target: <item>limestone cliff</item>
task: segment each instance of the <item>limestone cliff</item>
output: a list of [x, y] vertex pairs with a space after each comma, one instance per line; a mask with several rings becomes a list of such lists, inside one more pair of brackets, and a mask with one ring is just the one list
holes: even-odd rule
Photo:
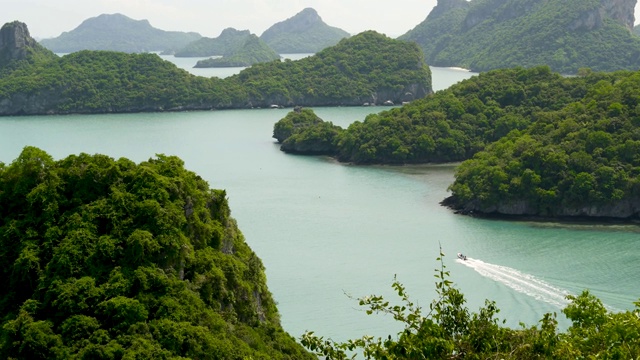
[[41, 55], [39, 56], [53, 58], [55, 55], [42, 47], [30, 36], [27, 25], [18, 21], [5, 24], [0, 30], [0, 69], [16, 61], [29, 59], [31, 57]]

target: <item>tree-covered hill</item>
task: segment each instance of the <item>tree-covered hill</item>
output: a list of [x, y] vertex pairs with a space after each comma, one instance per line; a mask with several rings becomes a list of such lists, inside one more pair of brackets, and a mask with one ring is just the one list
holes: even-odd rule
[[457, 171], [455, 183], [451, 186], [452, 196], [448, 203], [455, 208], [475, 212], [519, 215], [605, 217], [628, 219], [638, 219], [640, 215], [640, 93], [640, 72], [618, 72], [620, 73], [591, 75], [597, 81], [587, 88], [583, 97], [557, 110], [545, 111], [539, 110], [531, 114], [532, 125], [523, 130], [512, 132], [462, 164]]
[[281, 54], [308, 53], [315, 53], [327, 47], [337, 44], [341, 39], [349, 37], [350, 34], [341, 29], [327, 25], [313, 8], [306, 8], [291, 18], [275, 24], [263, 32], [261, 39], [277, 52]]
[[367, 31], [341, 41], [336, 45], [311, 56], [295, 61], [274, 62], [257, 64], [228, 79], [232, 82], [249, 85], [247, 89], [250, 98], [261, 101], [267, 97], [273, 99], [273, 103], [288, 106], [358, 106], [365, 103], [380, 104], [389, 101], [397, 104], [422, 97], [431, 92], [431, 74], [417, 45], [391, 39], [373, 31]]
[[56, 161], [40, 149], [27, 146], [12, 164], [0, 164], [0, 322], [0, 358], [12, 359], [313, 359], [280, 326], [276, 305], [267, 287], [263, 264], [247, 244], [230, 213], [225, 191], [212, 189], [199, 176], [185, 169], [178, 157], [160, 155], [138, 164], [124, 158], [116, 160], [104, 155], [78, 154]]
[[247, 30], [237, 30], [233, 28], [228, 28], [223, 30], [217, 38], [211, 38], [203, 37], [188, 44], [174, 53], [174, 56], [179, 57], [197, 57], [220, 56], [225, 56], [230, 55], [238, 51], [250, 36], [252, 34]]
[[84, 50], [103, 50], [120, 51], [129, 53], [150, 52], [158, 51], [165, 52], [172, 52], [202, 37], [201, 35], [192, 32], [188, 33], [162, 30], [152, 27], [147, 20], [134, 20], [122, 14], [104, 14], [88, 19], [71, 31], [62, 33], [58, 38], [44, 39], [39, 43], [57, 53], [69, 53]]
[[236, 51], [220, 58], [212, 58], [198, 61], [195, 66], [197, 68], [224, 67], [248, 67], [255, 64], [260, 63], [280, 60], [280, 55], [277, 53], [259, 38], [252, 33]]
[[[431, 92], [431, 74], [417, 45], [395, 40], [373, 32], [365, 32], [344, 41], [313, 56], [301, 60], [258, 64], [234, 76], [225, 79], [196, 77], [153, 54], [131, 54], [103, 51], [83, 51], [31, 63], [0, 75], [0, 115], [136, 112], [147, 111], [169, 111], [265, 107], [274, 106], [312, 106], [361, 105], [365, 103], [400, 102], [422, 97]], [[5, 26], [1, 31], [8, 31], [11, 27]]]
[[634, 0], [609, 1], [591, 0], [580, 0], [571, 2], [536, 0], [473, 0], [469, 2], [458, 0], [441, 0], [424, 21], [399, 39], [416, 42], [423, 48], [428, 64], [436, 66], [458, 66], [478, 71], [519, 66], [528, 67], [547, 65], [555, 72], [574, 74], [581, 68], [590, 68], [595, 71], [636, 70], [640, 67], [640, 38], [632, 35]]

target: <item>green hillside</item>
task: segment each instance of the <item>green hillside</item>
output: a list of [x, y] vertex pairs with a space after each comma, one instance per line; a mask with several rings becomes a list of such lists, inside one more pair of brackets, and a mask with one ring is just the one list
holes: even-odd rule
[[570, 2], [535, 0], [497, 0], [447, 1], [441, 0], [424, 22], [399, 38], [408, 41], [415, 41], [423, 48], [428, 64], [436, 66], [457, 66], [479, 71], [519, 66], [528, 67], [547, 65], [554, 71], [573, 75], [581, 68], [590, 68], [595, 71], [635, 70], [640, 68], [640, 38], [631, 34], [633, 24], [628, 22], [628, 13], [633, 11], [633, 5], [626, 0], [606, 5], [597, 0], [581, 0]]
[[263, 264], [246, 243], [230, 212], [225, 190], [212, 190], [205, 181], [183, 167], [183, 162], [177, 157], [160, 155], [138, 164], [124, 158], [116, 160], [103, 155], [78, 154], [56, 161], [39, 148], [26, 147], [15, 161], [7, 165], [0, 163], [0, 286], [0, 358], [12, 359], [314, 359], [281, 328], [276, 305], [267, 287]]

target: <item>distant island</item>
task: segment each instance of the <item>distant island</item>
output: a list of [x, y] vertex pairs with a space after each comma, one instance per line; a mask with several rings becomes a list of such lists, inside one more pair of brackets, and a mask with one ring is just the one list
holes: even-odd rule
[[279, 60], [281, 56], [272, 49], [258, 37], [256, 35], [252, 34], [246, 38], [241, 46], [233, 52], [227, 54], [220, 58], [212, 58], [198, 61], [195, 66], [197, 68], [224, 67], [248, 67], [255, 64], [260, 63]]
[[238, 51], [238, 49], [242, 47], [251, 35], [250, 30], [237, 30], [233, 28], [225, 28], [217, 38], [213, 38], [203, 37], [188, 44], [182, 48], [175, 51], [174, 56], [179, 57], [199, 57], [222, 56], [230, 55]]
[[263, 32], [260, 38], [273, 49], [280, 54], [309, 53], [315, 53], [327, 47], [336, 45], [341, 39], [349, 37], [350, 34], [341, 29], [327, 25], [313, 8], [306, 8], [291, 18], [275, 24]]
[[430, 70], [424, 62], [422, 53], [416, 44], [395, 40], [371, 31], [358, 34], [312, 56], [296, 61], [288, 60], [257, 64], [227, 79], [197, 77], [154, 54], [130, 54], [106, 51], [82, 51], [59, 57], [40, 47], [24, 47], [34, 43], [25, 24], [17, 22], [7, 24], [0, 29], [0, 39], [11, 39], [0, 50], [0, 54], [25, 55], [21, 57], [4, 56], [6, 63], [0, 64], [5, 69], [0, 75], [0, 115], [38, 115], [51, 114], [174, 111], [267, 107], [322, 106], [358, 106], [365, 104], [400, 103], [420, 98], [432, 92]]
[[85, 20], [78, 27], [55, 38], [41, 40], [40, 43], [47, 48], [57, 53], [69, 53], [84, 50], [99, 50], [120, 51], [130, 53], [153, 52], [172, 52], [200, 38], [200, 34], [192, 32], [165, 31], [152, 27], [147, 20], [134, 20], [122, 14], [103, 14], [96, 17]]
[[640, 72], [621, 71], [613, 73], [581, 72], [577, 77], [563, 77], [544, 66], [529, 69], [519, 68], [495, 70], [470, 78], [441, 91], [403, 106], [368, 116], [363, 122], [355, 121], [346, 130], [321, 120], [310, 109], [297, 109], [274, 125], [274, 135], [285, 152], [314, 155], [319, 154], [332, 156], [341, 161], [359, 164], [409, 164], [465, 161], [458, 168], [455, 181], [450, 188], [453, 195], [443, 203], [465, 214], [612, 219], [630, 220], [640, 218], [640, 133], [636, 130], [640, 116]]
[[466, 68], [476, 72], [519, 66], [528, 67], [547, 65], [554, 71], [566, 74], [576, 74], [580, 68], [589, 68], [596, 71], [637, 70], [640, 66], [640, 38], [632, 34], [636, 0], [578, 0], [570, 2], [562, 1], [531, 0], [525, 2], [518, 0], [440, 0], [424, 21], [398, 39], [417, 42], [424, 51], [427, 62], [433, 66], [454, 66]]

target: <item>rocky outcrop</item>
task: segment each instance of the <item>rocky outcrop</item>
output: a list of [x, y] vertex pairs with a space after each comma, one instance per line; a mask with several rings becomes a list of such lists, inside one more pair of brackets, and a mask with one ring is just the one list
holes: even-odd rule
[[30, 35], [26, 24], [16, 21], [14, 22], [5, 24], [0, 30], [0, 52], [3, 56], [3, 61], [19, 60], [27, 58], [27, 50], [31, 47], [35, 47], [36, 43], [34, 39]]
[[640, 199], [626, 199], [606, 204], [587, 204], [576, 206], [566, 206], [540, 209], [529, 202], [524, 200], [507, 202], [485, 207], [476, 202], [465, 204], [458, 204], [453, 196], [442, 201], [442, 205], [449, 207], [459, 213], [468, 215], [501, 216], [531, 217], [552, 218], [594, 218], [628, 220], [640, 219]]
[[601, 0], [600, 6], [582, 13], [579, 18], [574, 21], [569, 28], [572, 30], [592, 30], [601, 27], [604, 23], [604, 19], [610, 18], [618, 22], [631, 31], [633, 30], [635, 20], [634, 11], [637, 0]]

